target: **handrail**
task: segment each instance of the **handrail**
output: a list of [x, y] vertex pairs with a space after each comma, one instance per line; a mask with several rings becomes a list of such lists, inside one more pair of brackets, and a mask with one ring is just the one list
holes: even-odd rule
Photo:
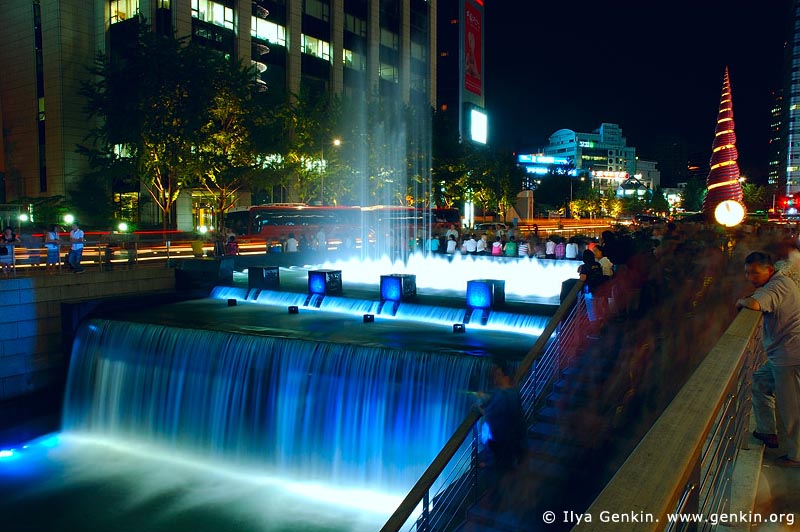
[[[588, 515], [598, 516], [604, 511], [653, 517], [638, 523], [628, 523], [626, 530], [660, 531], [670, 524], [668, 515], [674, 512], [697, 513], [700, 492], [707, 493], [716, 486], [702, 486], [702, 476], [712, 476], [703, 462], [704, 447], [710, 447], [718, 437], [712, 434], [722, 420], [730, 420], [727, 410], [732, 410], [738, 416], [749, 416], [749, 385], [757, 356], [764, 354], [760, 342], [761, 313], [746, 309], [740, 311], [723, 335], [614, 476], [586, 511]], [[619, 529], [619, 524], [597, 519], [590, 523], [582, 522], [572, 529], [582, 531], [610, 531]], [[725, 441], [730, 440], [732, 457], [724, 461], [732, 463], [741, 440], [748, 428], [745, 422], [743, 427], [735, 426]]]
[[[382, 528], [381, 532], [398, 532], [412, 514], [414, 510], [425, 498], [436, 480], [441, 474], [471, 432], [472, 428], [481, 417], [481, 413], [476, 409], [472, 409], [415, 484], [395, 511]], [[518, 385], [535, 361], [543, 352], [550, 338], [555, 331], [558, 325], [570, 311], [584, 285], [582, 281], [577, 281], [551, 318], [541, 334], [521, 363], [514, 377], [514, 384]]]
[[471, 431], [473, 426], [482, 415], [477, 409], [472, 409], [465, 418], [428, 468], [424, 472], [386, 523], [382, 528], [381, 532], [395, 532], [400, 530], [427, 493]]
[[514, 378], [514, 386], [518, 385], [530, 369], [535, 361], [545, 348], [552, 335], [555, 331], [559, 323], [567, 316], [576, 300], [578, 295], [583, 288], [584, 284], [580, 279], [575, 284], [546, 325], [542, 332], [521, 363], [516, 372]]

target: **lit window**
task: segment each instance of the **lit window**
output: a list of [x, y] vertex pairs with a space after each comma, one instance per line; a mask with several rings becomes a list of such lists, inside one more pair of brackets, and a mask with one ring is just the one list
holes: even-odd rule
[[211, 0], [192, 0], [191, 7], [192, 17], [227, 29], [233, 30], [233, 9], [218, 3]]
[[251, 17], [251, 35], [262, 40], [281, 46], [286, 46], [286, 31], [285, 27], [279, 25], [269, 21], [255, 17]]
[[135, 16], [138, 12], [139, 8], [139, 0], [110, 0], [109, 4], [108, 19], [108, 23], [112, 24], [123, 21]]
[[322, 59], [330, 62], [330, 45], [328, 42], [303, 34], [301, 35], [301, 46], [302, 52]]
[[343, 49], [343, 62], [345, 67], [350, 68], [355, 70], [364, 71], [366, 70], [366, 64], [365, 57], [361, 54], [351, 51], [352, 50]]

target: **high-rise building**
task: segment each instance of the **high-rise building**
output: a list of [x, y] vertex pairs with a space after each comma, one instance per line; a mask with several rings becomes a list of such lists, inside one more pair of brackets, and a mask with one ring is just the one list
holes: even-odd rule
[[656, 141], [648, 155], [657, 161], [661, 176], [662, 186], [669, 187], [676, 187], [678, 183], [686, 181], [687, 177], [688, 145], [684, 138], [673, 136], [663, 136]]
[[783, 148], [778, 152], [782, 155], [778, 170], [778, 184], [788, 194], [794, 194], [800, 192], [800, 0], [795, 0], [792, 12], [792, 32], [787, 44], [786, 55], [785, 82], [782, 99], [783, 106], [781, 144]]
[[0, 34], [0, 118], [3, 128], [0, 170], [5, 181], [3, 189], [7, 203], [21, 198], [66, 195], [88, 169], [88, 162], [74, 150], [89, 130], [80, 88], [98, 51], [103, 53], [133, 38], [133, 23], [140, 15], [156, 32], [177, 37], [190, 37], [247, 64], [252, 61], [259, 71], [259, 82], [272, 92], [300, 95], [302, 88], [321, 94], [343, 94], [356, 97], [377, 96], [436, 106], [436, 20], [437, 0], [96, 0], [20, 0], [3, 5], [4, 30]]
[[781, 163], [784, 157], [783, 153], [784, 147], [782, 140], [783, 128], [782, 118], [783, 98], [783, 90], [780, 89], [772, 91], [773, 102], [771, 108], [769, 151], [768, 184], [772, 185], [776, 185], [782, 182], [782, 176], [784, 176], [785, 167]]
[[437, 40], [438, 52], [437, 97], [438, 111], [446, 116], [450, 127], [456, 129], [459, 141], [472, 141], [483, 144], [487, 143], [488, 120], [485, 112], [484, 17], [484, 0], [448, 0], [439, 2]]

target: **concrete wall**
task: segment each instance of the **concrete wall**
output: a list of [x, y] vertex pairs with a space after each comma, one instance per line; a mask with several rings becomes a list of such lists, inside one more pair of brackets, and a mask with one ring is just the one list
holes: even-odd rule
[[173, 291], [175, 282], [175, 275], [173, 269], [159, 268], [138, 268], [130, 270], [99, 272], [87, 272], [81, 275], [63, 273], [50, 276], [45, 275], [0, 279], [0, 315], [5, 316], [0, 335], [0, 401], [32, 393], [56, 384], [63, 380], [65, 372], [65, 356], [62, 347], [62, 303], [129, 295]]

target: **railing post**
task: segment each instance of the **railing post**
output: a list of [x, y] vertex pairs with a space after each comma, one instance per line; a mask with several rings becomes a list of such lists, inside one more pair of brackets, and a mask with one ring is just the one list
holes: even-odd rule
[[430, 491], [429, 489], [424, 492], [423, 498], [422, 505], [423, 503], [422, 514], [420, 520], [421, 527], [418, 527], [418, 531], [423, 532], [429, 532], [430, 528], [430, 524], [429, 520], [430, 518], [429, 497]]
[[166, 240], [166, 254], [167, 262], [166, 266], [169, 267], [170, 254], [171, 248], [171, 244], [170, 240]]

